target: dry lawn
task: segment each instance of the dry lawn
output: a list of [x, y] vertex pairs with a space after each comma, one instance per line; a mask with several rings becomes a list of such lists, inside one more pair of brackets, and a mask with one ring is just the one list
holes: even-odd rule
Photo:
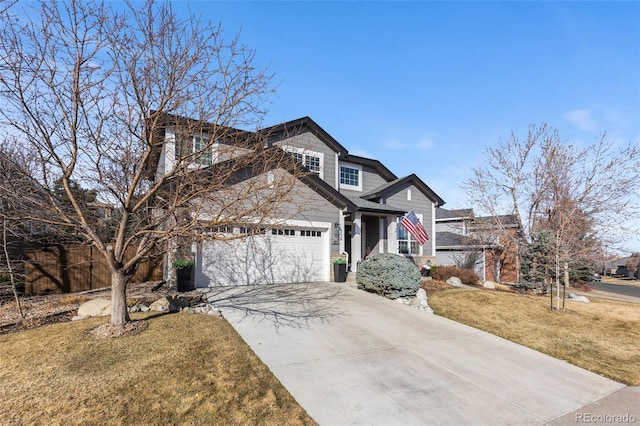
[[170, 315], [133, 314], [133, 319], [147, 320], [148, 326], [144, 331], [116, 339], [95, 340], [89, 332], [105, 322], [105, 318], [49, 325], [0, 337], [0, 424], [143, 424], [147, 425], [198, 424], [308, 425], [314, 422], [224, 319], [203, 315], [181, 313]]
[[430, 293], [429, 304], [437, 314], [491, 333], [571, 363], [628, 385], [640, 386], [640, 304], [606, 301], [592, 298], [589, 304], [567, 301], [565, 311], [550, 311], [549, 298], [483, 290], [470, 290], [456, 289]]

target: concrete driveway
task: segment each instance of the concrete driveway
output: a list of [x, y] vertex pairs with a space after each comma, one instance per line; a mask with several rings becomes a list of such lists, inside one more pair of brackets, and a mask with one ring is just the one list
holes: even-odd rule
[[589, 410], [586, 406], [625, 389], [623, 385], [556, 359], [462, 324], [359, 290], [344, 284], [329, 283], [216, 289], [207, 297], [221, 308], [224, 316], [304, 408], [321, 425], [500, 425], [547, 424], [555, 419], [557, 424], [575, 424], [578, 410]]

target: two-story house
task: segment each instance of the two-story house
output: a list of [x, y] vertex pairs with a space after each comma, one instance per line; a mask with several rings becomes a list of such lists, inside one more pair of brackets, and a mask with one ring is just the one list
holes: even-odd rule
[[498, 218], [488, 217], [475, 217], [473, 209], [462, 209], [452, 210], [441, 208], [436, 210], [436, 264], [447, 266], [452, 265], [474, 269], [481, 279], [509, 283], [515, 283], [519, 281], [521, 260], [520, 255], [521, 228], [515, 215], [503, 215]]
[[[352, 273], [356, 271], [359, 263], [369, 255], [379, 253], [394, 253], [408, 256], [418, 265], [435, 260], [435, 240], [434, 236], [436, 209], [445, 202], [415, 174], [399, 178], [378, 160], [349, 154], [348, 150], [308, 116], [276, 126], [259, 130], [257, 134], [267, 135], [264, 149], [281, 148], [310, 171], [297, 182], [290, 205], [275, 225], [244, 237], [228, 241], [204, 240], [193, 244], [192, 250], [195, 256], [195, 284], [199, 287], [226, 285], [331, 281], [332, 277], [331, 262], [338, 257], [346, 257]], [[164, 137], [166, 141], [158, 158], [157, 174], [169, 167], [168, 163], [180, 154], [176, 136], [181, 130], [167, 126]], [[425, 245], [419, 245], [400, 223], [403, 216], [412, 209], [431, 238]], [[214, 148], [196, 157], [208, 164], [229, 160], [218, 156]], [[189, 149], [198, 151], [197, 143], [208, 137], [204, 132], [189, 137], [193, 144]], [[268, 178], [273, 180], [290, 172], [275, 165], [276, 170], [270, 170]], [[240, 224], [224, 231], [235, 234], [246, 232]]]

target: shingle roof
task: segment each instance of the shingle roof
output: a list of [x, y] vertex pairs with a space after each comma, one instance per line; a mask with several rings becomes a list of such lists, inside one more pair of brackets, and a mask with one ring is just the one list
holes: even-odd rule
[[405, 214], [406, 210], [404, 209], [385, 204], [381, 204], [373, 201], [365, 200], [359, 197], [351, 196], [344, 196], [355, 205], [359, 211], [367, 211], [384, 212], [401, 214]]
[[482, 243], [476, 239], [451, 232], [436, 232], [436, 250], [447, 247], [449, 248], [454, 247], [466, 247], [470, 248], [474, 246], [482, 246]]
[[452, 210], [441, 208], [436, 208], [436, 220], [456, 219], [469, 218], [473, 217], [473, 209], [452, 209]]

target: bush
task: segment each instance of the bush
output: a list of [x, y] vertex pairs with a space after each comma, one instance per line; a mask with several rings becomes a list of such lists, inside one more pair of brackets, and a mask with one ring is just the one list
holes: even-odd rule
[[358, 288], [384, 296], [393, 299], [415, 295], [420, 286], [420, 273], [417, 267], [403, 256], [388, 253], [372, 255], [358, 266], [356, 277]]
[[476, 286], [481, 282], [480, 278], [474, 270], [470, 269], [466, 269], [455, 266], [433, 266], [431, 272], [431, 277], [436, 280], [445, 281], [452, 277], [456, 277], [460, 279], [463, 284]]

